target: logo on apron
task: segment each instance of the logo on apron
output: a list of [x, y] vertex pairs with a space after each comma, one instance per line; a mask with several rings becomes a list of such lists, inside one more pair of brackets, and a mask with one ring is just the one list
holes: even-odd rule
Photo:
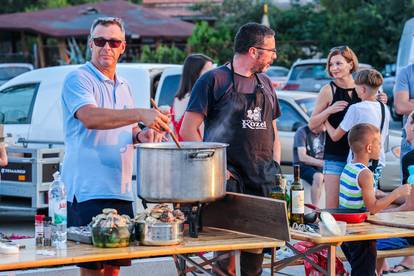
[[245, 120], [242, 120], [242, 128], [257, 129], [267, 129], [267, 126], [265, 121], [262, 121], [261, 108], [259, 107], [255, 107], [254, 110], [249, 109], [247, 112], [246, 117], [249, 119]]

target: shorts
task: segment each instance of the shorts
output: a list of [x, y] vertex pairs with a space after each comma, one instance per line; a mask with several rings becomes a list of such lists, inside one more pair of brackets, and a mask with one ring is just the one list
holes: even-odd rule
[[[94, 216], [102, 213], [102, 209], [107, 208], [112, 208], [117, 210], [119, 214], [126, 214], [132, 218], [134, 217], [133, 210], [132, 202], [123, 200], [113, 199], [95, 199], [89, 200], [79, 203], [77, 201], [75, 196], [73, 202], [67, 202], [67, 227], [76, 226], [85, 226], [89, 224]], [[99, 270], [103, 268], [105, 264], [113, 266], [131, 266], [131, 259], [122, 259], [120, 260], [116, 260], [101, 262], [91, 262], [78, 264], [77, 266], [82, 268]]]
[[300, 167], [300, 178], [304, 180], [310, 185], [312, 185], [313, 181], [313, 177], [315, 173], [322, 173], [322, 169], [317, 167], [307, 165], [303, 165], [303, 163]]
[[336, 175], [340, 176], [346, 164], [346, 162], [337, 161], [331, 160], [324, 160], [323, 173], [325, 175], [327, 174]]

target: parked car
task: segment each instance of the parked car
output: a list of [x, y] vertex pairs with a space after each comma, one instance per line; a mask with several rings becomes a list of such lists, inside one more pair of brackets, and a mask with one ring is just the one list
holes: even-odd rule
[[[326, 65], [327, 59], [305, 59], [296, 61], [292, 66], [289, 72], [287, 82], [283, 90], [305, 91], [308, 92], [319, 92], [321, 88], [332, 80], [326, 71]], [[361, 69], [372, 68], [371, 65], [360, 63], [358, 68]]]
[[285, 67], [279, 66], [270, 66], [266, 72], [266, 73], [272, 81], [273, 86], [274, 88], [279, 90], [283, 88], [287, 80], [287, 76], [289, 72], [289, 69]]
[[[283, 173], [292, 173], [293, 155], [293, 140], [296, 130], [300, 127], [308, 123], [310, 117], [316, 102], [317, 94], [307, 92], [285, 91], [277, 91], [280, 106], [282, 115], [277, 120], [279, 135], [282, 147], [282, 158], [281, 163]], [[383, 175], [380, 183], [380, 187], [382, 190], [389, 191], [400, 185], [400, 164], [399, 155], [401, 138], [399, 133], [392, 132], [390, 134], [389, 145], [389, 151], [386, 152], [386, 166], [383, 171]]]
[[4, 84], [4, 83], [13, 78], [19, 75], [32, 70], [34, 69], [33, 65], [28, 63], [2, 63], [4, 64], [0, 64], [0, 85]]

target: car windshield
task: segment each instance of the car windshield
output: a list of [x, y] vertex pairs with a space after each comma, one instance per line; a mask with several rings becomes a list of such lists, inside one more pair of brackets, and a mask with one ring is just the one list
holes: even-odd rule
[[309, 98], [305, 98], [296, 100], [296, 102], [306, 114], [310, 117], [314, 109], [316, 102], [316, 97], [311, 97]]
[[292, 73], [290, 77], [290, 80], [308, 79], [327, 80], [331, 79], [327, 73], [325, 69], [325, 64], [306, 64], [302, 65], [298, 65], [294, 67]]
[[25, 84], [9, 87], [1, 91], [0, 92], [0, 124], [30, 124], [31, 120], [31, 116], [35, 98], [39, 85], [37, 82], [32, 84]]
[[2, 81], [6, 81], [11, 79], [30, 70], [28, 67], [21, 67], [15, 66], [11, 66], [9, 67], [1, 67], [0, 70], [0, 80]]
[[279, 69], [269, 68], [266, 72], [266, 74], [270, 77], [282, 77], [287, 76], [289, 71], [286, 69], [282, 69], [284, 68]]
[[174, 99], [174, 98], [179, 87], [181, 77], [181, 73], [176, 75], [171, 75], [166, 77], [163, 82], [160, 91], [160, 95], [158, 101], [158, 105], [161, 106], [172, 106]]

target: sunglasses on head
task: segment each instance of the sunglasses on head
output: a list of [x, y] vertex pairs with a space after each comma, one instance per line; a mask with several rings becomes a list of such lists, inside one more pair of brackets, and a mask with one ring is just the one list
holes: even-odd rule
[[344, 51], [349, 49], [350, 48], [346, 45], [341, 46], [333, 47], [334, 48], [330, 49], [330, 52], [337, 51], [342, 52], [340, 53], [344, 52]]
[[103, 47], [108, 43], [111, 48], [119, 48], [121, 45], [123, 41], [121, 40], [110, 39], [108, 40], [104, 38], [100, 37], [96, 38], [93, 38], [93, 43], [94, 41], [95, 46], [99, 47]]

